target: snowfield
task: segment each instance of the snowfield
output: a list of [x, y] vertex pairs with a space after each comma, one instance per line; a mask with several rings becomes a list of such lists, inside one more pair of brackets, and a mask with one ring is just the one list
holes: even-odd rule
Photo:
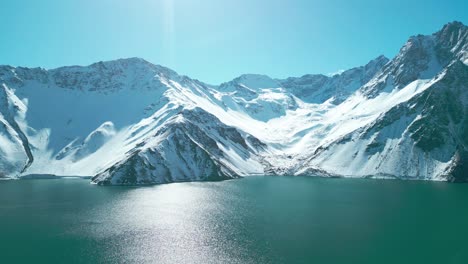
[[468, 28], [459, 22], [452, 22], [433, 35], [411, 37], [393, 60], [380, 56], [363, 66], [351, 69], [332, 76], [309, 75], [281, 80], [262, 75], [248, 74], [217, 86], [209, 85], [138, 58], [95, 63], [87, 67], [73, 66], [50, 70], [0, 66], [0, 178], [16, 178], [29, 175], [92, 176], [92, 183], [115, 185], [149, 184], [186, 181], [222, 180], [252, 175], [295, 175], [394, 178], [459, 181], [468, 180], [468, 140]]

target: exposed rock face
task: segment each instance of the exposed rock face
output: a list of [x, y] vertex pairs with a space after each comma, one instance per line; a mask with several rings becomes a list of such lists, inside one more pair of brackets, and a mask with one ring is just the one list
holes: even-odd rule
[[27, 137], [16, 120], [17, 116], [19, 118], [25, 114], [25, 106], [5, 84], [0, 87], [0, 139], [2, 143], [0, 150], [0, 178], [12, 176], [11, 172], [18, 171], [23, 172], [27, 170], [34, 160], [31, 150], [29, 142]]
[[[445, 72], [433, 83], [426, 84], [424, 91], [411, 98], [392, 107], [368, 125], [357, 130], [330, 144], [317, 152], [306, 166], [329, 167], [330, 157], [337, 153], [341, 153], [346, 150], [353, 151], [353, 155], [346, 155], [344, 166], [355, 166], [354, 171], [351, 171], [351, 175], [375, 175], [379, 174], [403, 178], [465, 180], [467, 176], [461, 176], [465, 171], [462, 160], [466, 158], [467, 135], [468, 93], [468, 66], [457, 61], [446, 68]], [[456, 178], [453, 174], [455, 170], [459, 171]], [[331, 167], [326, 171], [334, 171]], [[335, 165], [339, 167], [344, 165]]]
[[418, 35], [410, 38], [393, 60], [381, 56], [360, 67], [354, 68], [333, 76], [311, 75], [280, 80], [261, 75], [247, 74], [215, 87], [179, 74], [169, 69], [135, 58], [96, 63], [86, 67], [74, 66], [50, 70], [0, 66], [0, 178], [14, 178], [32, 174], [70, 176], [91, 176], [94, 183], [104, 185], [135, 185], [187, 181], [223, 180], [255, 174], [370, 177], [395, 177], [409, 179], [468, 181], [468, 27], [458, 22], [446, 24], [439, 32], [429, 36]]
[[140, 147], [133, 150], [126, 160], [117, 163], [92, 179], [95, 183], [102, 184], [134, 185], [184, 181], [212, 181], [236, 178], [241, 174], [229, 161], [229, 154], [226, 149], [234, 151], [241, 159], [248, 160], [256, 150], [249, 146], [241, 133], [234, 128], [224, 125], [214, 116], [199, 108], [191, 109], [186, 109], [167, 121], [155, 135], [148, 137]]
[[279, 81], [287, 90], [299, 98], [306, 102], [313, 103], [323, 103], [328, 100], [335, 104], [343, 102], [346, 98], [357, 90], [382, 70], [382, 69], [390, 60], [381, 55], [364, 66], [351, 69], [330, 77], [323, 75], [306, 75], [299, 78], [290, 78]]

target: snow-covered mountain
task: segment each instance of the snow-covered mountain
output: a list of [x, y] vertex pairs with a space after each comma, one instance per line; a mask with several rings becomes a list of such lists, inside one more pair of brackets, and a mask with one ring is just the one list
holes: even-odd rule
[[468, 181], [468, 27], [457, 21], [446, 25], [434, 35], [411, 37], [393, 60], [380, 56], [365, 65], [332, 76], [309, 75], [281, 80], [262, 75], [247, 74], [217, 86], [209, 85], [179, 74], [167, 68], [136, 58], [96, 63], [86, 67], [74, 66], [50, 70], [0, 66], [0, 178], [13, 178], [34, 174], [50, 174], [62, 176], [92, 176], [92, 182], [100, 184], [147, 184], [186, 181], [219, 180], [252, 175], [293, 175], [371, 177], [393, 177], [413, 179]]

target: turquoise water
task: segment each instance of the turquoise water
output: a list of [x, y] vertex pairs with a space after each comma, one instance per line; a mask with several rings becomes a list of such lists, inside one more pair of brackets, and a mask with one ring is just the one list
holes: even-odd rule
[[42, 180], [0, 181], [0, 263], [393, 263], [468, 263], [468, 185], [410, 181], [308, 178], [304, 177], [253, 177], [244, 179], [211, 183], [181, 183], [139, 188], [115, 187], [100, 187], [89, 184], [87, 180]]

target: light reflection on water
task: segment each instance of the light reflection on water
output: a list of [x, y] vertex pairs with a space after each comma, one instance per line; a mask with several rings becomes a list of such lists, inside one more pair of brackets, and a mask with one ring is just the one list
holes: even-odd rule
[[234, 230], [228, 223], [238, 222], [233, 226], [242, 226], [242, 219], [223, 205], [233, 203], [239, 204], [245, 202], [244, 207], [249, 205], [247, 201], [241, 201], [242, 197], [230, 195], [230, 190], [222, 187], [217, 183], [185, 183], [183, 184], [172, 184], [150, 187], [129, 189], [115, 200], [101, 205], [93, 209], [90, 215], [85, 216], [91, 219], [101, 219], [101, 223], [87, 230], [89, 236], [97, 236], [104, 241], [110, 241], [106, 246], [107, 254], [110, 259], [133, 263], [155, 262], [164, 263], [258, 263], [259, 258], [248, 260], [244, 245], [248, 245], [248, 241], [239, 241], [238, 232], [243, 230]]
[[468, 242], [468, 232], [463, 227], [468, 221], [468, 212], [464, 206], [468, 198], [468, 185], [440, 183], [345, 179], [324, 179], [301, 177], [251, 177], [253, 178], [221, 182], [172, 184], [138, 188], [93, 186], [82, 180], [41, 180], [0, 182], [0, 246], [2, 253], [0, 263], [393, 263], [464, 263], [468, 256], [465, 246]]

